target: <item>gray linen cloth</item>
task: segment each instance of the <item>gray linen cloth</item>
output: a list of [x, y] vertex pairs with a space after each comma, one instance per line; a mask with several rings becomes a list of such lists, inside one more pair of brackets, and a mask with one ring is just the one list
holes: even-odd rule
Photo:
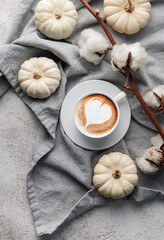
[[[42, 124], [40, 131], [37, 138], [33, 153], [30, 172], [28, 173], [27, 184], [28, 194], [35, 223], [37, 234], [41, 236], [45, 234], [52, 235], [52, 239], [58, 236], [59, 231], [76, 218], [78, 222], [86, 217], [87, 222], [93, 222], [90, 226], [90, 231], [95, 231], [95, 226], [101, 226], [102, 231], [108, 233], [104, 226], [106, 222], [111, 221], [110, 208], [115, 208], [115, 214], [119, 214], [119, 210], [124, 207], [124, 201], [148, 201], [148, 199], [156, 197], [156, 201], [163, 199], [164, 193], [164, 174], [161, 172], [153, 177], [147, 176], [138, 170], [139, 178], [139, 184], [133, 193], [129, 196], [122, 200], [117, 200], [107, 199], [99, 195], [97, 191], [92, 184], [93, 169], [98, 160], [103, 154], [115, 151], [119, 151], [128, 154], [135, 160], [137, 156], [141, 155], [145, 148], [149, 147], [150, 143], [149, 139], [156, 134], [155, 130], [147, 116], [142, 114], [140, 105], [131, 91], [127, 93], [132, 111], [132, 121], [128, 132], [124, 139], [112, 148], [102, 151], [89, 151], [76, 146], [65, 134], [62, 130], [59, 116], [62, 103], [65, 96], [71, 88], [81, 82], [95, 79], [99, 79], [111, 82], [121, 89], [126, 79], [119, 73], [113, 72], [110, 63], [110, 54], [107, 54], [105, 58], [99, 66], [95, 66], [81, 58], [78, 52], [78, 48], [76, 44], [80, 33], [83, 29], [91, 27], [104, 34], [102, 29], [91, 14], [82, 5], [79, 0], [72, 0], [76, 6], [79, 15], [78, 24], [76, 29], [72, 36], [65, 41], [55, 41], [48, 39], [37, 30], [33, 22], [34, 9], [39, 0], [20, 0], [19, 9], [13, 22], [11, 32], [6, 45], [0, 47], [0, 68], [1, 74], [0, 81], [0, 95], [2, 96], [7, 90], [11, 86], [26, 105], [31, 109]], [[158, 85], [163, 84], [164, 48], [164, 24], [162, 19], [164, 18], [164, 2], [160, 0], [155, 0], [150, 2], [152, 3], [152, 13], [149, 25], [138, 33], [131, 36], [120, 34], [110, 29], [118, 44], [123, 42], [130, 43], [138, 41], [145, 47], [150, 56], [149, 61], [146, 66], [143, 66], [140, 73], [134, 74], [137, 84], [142, 94]], [[26, 93], [21, 90], [17, 80], [17, 75], [21, 64], [26, 60], [35, 56], [35, 57], [44, 56], [49, 57], [57, 61], [62, 73], [62, 79], [61, 84], [57, 91], [49, 98], [44, 100], [36, 100], [28, 97]], [[103, 13], [103, 1], [95, 0], [90, 3], [94, 9], [99, 8]], [[159, 114], [158, 119], [164, 128], [163, 116]], [[66, 236], [61, 239], [71, 239]], [[84, 235], [86, 228], [82, 229]]]

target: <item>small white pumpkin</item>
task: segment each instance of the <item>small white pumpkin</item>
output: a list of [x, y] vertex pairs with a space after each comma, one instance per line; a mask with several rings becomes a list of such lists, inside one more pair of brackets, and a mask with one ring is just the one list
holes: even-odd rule
[[150, 19], [151, 5], [149, 1], [150, 0], [104, 0], [104, 14], [106, 18], [107, 23], [111, 26], [112, 26], [114, 30], [118, 31], [120, 33], [132, 34], [137, 33], [140, 29], [145, 27]]
[[106, 197], [110, 197], [114, 199], [122, 198], [130, 194], [131, 193], [138, 182], [137, 169], [133, 161], [128, 155], [120, 153], [121, 152], [113, 152], [106, 155], [102, 156], [99, 161], [94, 170], [93, 184], [97, 187], [100, 194]]
[[37, 58], [32, 58], [28, 60], [27, 60], [22, 64], [18, 74], [18, 80], [22, 89], [30, 96], [34, 98], [38, 98], [41, 99], [49, 97], [53, 92], [55, 92], [58, 87], [60, 83], [61, 77], [61, 73], [56, 63], [51, 59], [44, 57], [41, 57]]
[[75, 28], [77, 23], [78, 15], [74, 5], [71, 1], [65, 0], [43, 0], [38, 3], [38, 4], [35, 10], [35, 14], [34, 19], [35, 24], [40, 31], [41, 32], [46, 36], [52, 39], [59, 40], [67, 38], [71, 35]]

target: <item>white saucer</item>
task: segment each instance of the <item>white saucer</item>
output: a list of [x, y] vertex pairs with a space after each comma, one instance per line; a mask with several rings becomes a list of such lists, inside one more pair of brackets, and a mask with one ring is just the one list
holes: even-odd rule
[[65, 98], [62, 105], [60, 117], [61, 119], [61, 123], [64, 131], [69, 138], [77, 145], [86, 149], [93, 150], [100, 150], [105, 149], [111, 147], [117, 143], [123, 138], [127, 131], [129, 127], [131, 119], [131, 112], [129, 104], [126, 98], [125, 98], [119, 103], [120, 113], [120, 120], [116, 129], [108, 136], [101, 139], [91, 139], [85, 136], [79, 132], [74, 123], [74, 118], [73, 120], [75, 105], [76, 103], [80, 97], [88, 92], [93, 91], [101, 91], [105, 92], [110, 93], [111, 97], [115, 97], [117, 95], [122, 91], [119, 89], [114, 85], [108, 82], [100, 80], [91, 80], [89, 81], [83, 82], [77, 85], [73, 88], [70, 91]]

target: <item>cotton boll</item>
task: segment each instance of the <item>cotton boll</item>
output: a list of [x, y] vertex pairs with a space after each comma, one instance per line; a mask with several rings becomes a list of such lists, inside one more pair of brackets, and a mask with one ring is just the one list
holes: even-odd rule
[[143, 96], [144, 100], [148, 106], [150, 106], [154, 108], [156, 108], [160, 107], [160, 104], [157, 100], [153, 92], [152, 91], [148, 91], [144, 96], [144, 98]]
[[86, 46], [81, 49], [79, 51], [80, 56], [87, 60], [87, 61], [96, 64], [94, 65], [98, 65], [103, 57], [104, 56], [100, 57], [98, 54], [94, 54], [89, 51]]
[[139, 68], [140, 70], [140, 68], [147, 56], [147, 53], [144, 48], [143, 48], [139, 42], [136, 43], [131, 45], [129, 45], [130, 51], [132, 54], [132, 58], [131, 69], [134, 69], [132, 70], [137, 71]]
[[114, 46], [112, 52], [111, 50], [111, 54], [112, 62], [111, 60], [112, 66], [114, 71], [118, 71], [118, 69], [114, 66], [113, 61], [117, 63], [117, 65], [119, 68], [123, 68], [126, 64], [129, 52], [128, 45], [126, 44], [122, 44], [120, 45], [116, 45]]
[[164, 153], [163, 144], [163, 140], [159, 134], [157, 134], [157, 135], [151, 138], [151, 142], [153, 145], [154, 146], [148, 149], [147, 149], [141, 157], [136, 159], [137, 164], [140, 169], [146, 174], [152, 175], [156, 173], [162, 168], [164, 168]]
[[160, 85], [160, 86], [155, 87], [153, 90], [154, 93], [157, 94], [160, 98], [164, 97], [164, 85]]
[[95, 64], [95, 65], [99, 64], [102, 59], [104, 56], [104, 54], [109, 46], [108, 40], [107, 39], [103, 37], [103, 35], [96, 31], [92, 29], [87, 29], [83, 31], [82, 30], [78, 43], [79, 48], [79, 52], [80, 56], [84, 58], [89, 62], [91, 62]]
[[128, 45], [127, 44], [115, 45], [111, 53], [111, 61], [113, 68], [114, 71], [118, 70], [113, 63], [114, 61], [120, 69], [126, 66], [128, 57], [128, 55], [131, 51], [132, 57], [132, 59], [130, 63], [130, 68], [134, 71], [138, 71], [146, 58], [147, 58], [147, 54], [145, 50], [141, 45], [141, 44], [137, 42], [137, 43], [132, 44]]
[[109, 43], [107, 39], [101, 34], [100, 33], [93, 30], [92, 31], [92, 36], [89, 37], [87, 41], [87, 46], [89, 50], [93, 52], [97, 52], [106, 51], [109, 46]]
[[146, 93], [143, 98], [144, 98], [145, 101], [149, 107], [151, 111], [155, 114], [160, 112], [164, 112], [164, 85], [160, 85], [160, 86], [155, 87], [153, 90]]
[[157, 147], [160, 148], [163, 144], [164, 143], [162, 138], [159, 133], [158, 135], [157, 133], [157, 135], [151, 138], [151, 141], [152, 145]]
[[146, 174], [151, 175], [152, 175], [158, 172], [159, 170], [160, 169], [156, 166], [151, 164], [142, 156], [142, 157], [136, 159], [137, 165], [140, 169], [140, 170]]
[[137, 164], [138, 166], [144, 173], [152, 175], [156, 173], [161, 169], [163, 164], [164, 164], [164, 152], [160, 149], [156, 147], [152, 147], [148, 149], [147, 149], [141, 157], [136, 159]]
[[150, 147], [152, 148], [147, 149], [144, 154], [145, 159], [149, 159], [147, 160], [151, 161], [155, 164], [159, 166], [160, 166], [161, 163], [164, 162], [164, 156], [162, 152], [159, 148], [155, 147]]

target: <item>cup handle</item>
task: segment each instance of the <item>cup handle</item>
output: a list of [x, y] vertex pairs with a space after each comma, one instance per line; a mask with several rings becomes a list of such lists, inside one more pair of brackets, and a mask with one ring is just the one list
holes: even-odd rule
[[114, 97], [114, 101], [118, 103], [126, 97], [126, 95], [123, 91], [121, 92], [117, 95]]

